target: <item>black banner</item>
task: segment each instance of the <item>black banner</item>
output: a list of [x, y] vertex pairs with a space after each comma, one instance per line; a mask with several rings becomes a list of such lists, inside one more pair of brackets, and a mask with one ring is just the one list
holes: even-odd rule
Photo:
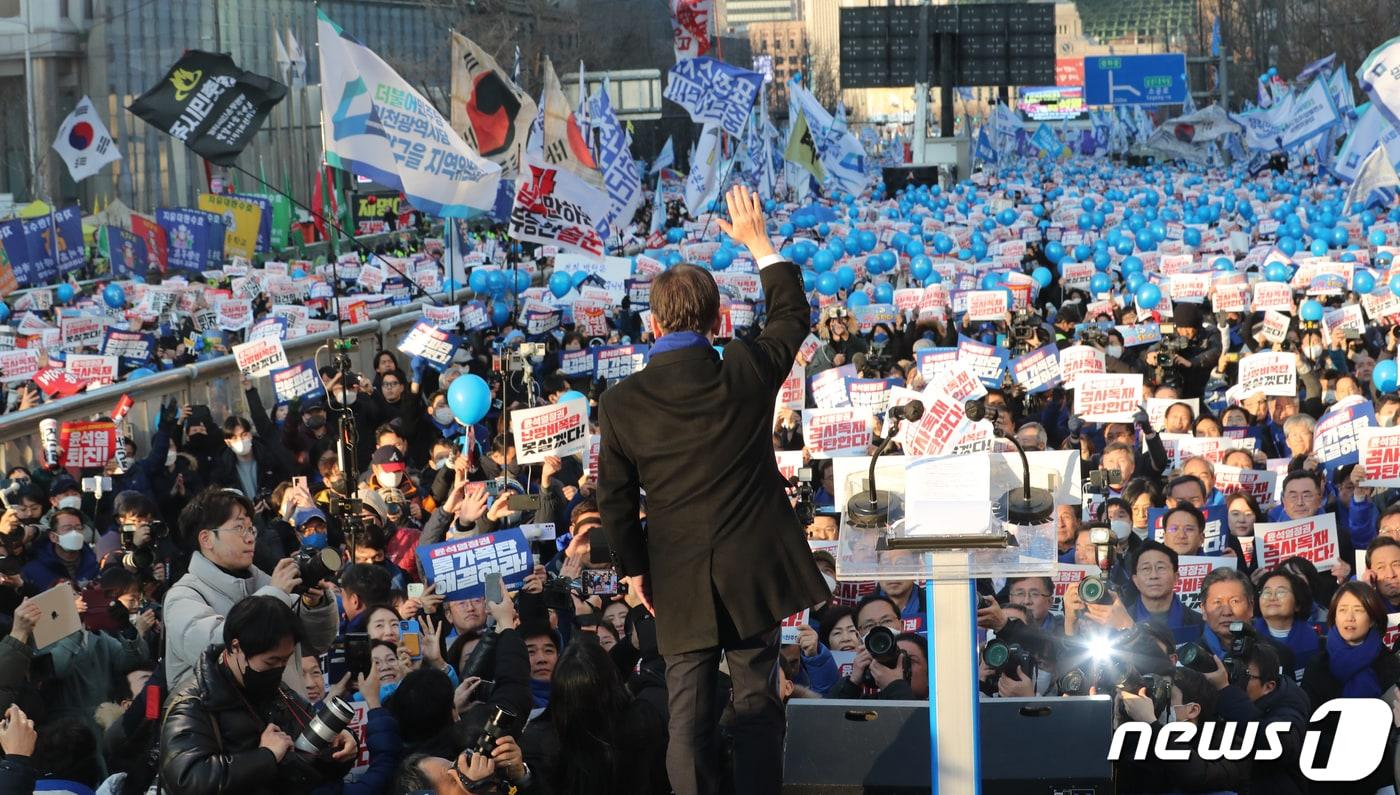
[[129, 106], [131, 112], [175, 138], [204, 158], [219, 165], [231, 165], [255, 134], [271, 109], [285, 96], [287, 89], [277, 81], [239, 68], [229, 55], [190, 50], [186, 52], [163, 79]]

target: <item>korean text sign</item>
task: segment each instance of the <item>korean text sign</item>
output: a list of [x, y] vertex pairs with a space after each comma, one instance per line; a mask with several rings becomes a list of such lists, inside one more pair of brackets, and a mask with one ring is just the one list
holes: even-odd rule
[[504, 587], [520, 586], [534, 567], [530, 547], [521, 530], [515, 528], [419, 548], [417, 554], [426, 577], [436, 585], [436, 592], [445, 596], [448, 601], [458, 601], [471, 598], [482, 598], [485, 594], [485, 579], [488, 574], [500, 573]]

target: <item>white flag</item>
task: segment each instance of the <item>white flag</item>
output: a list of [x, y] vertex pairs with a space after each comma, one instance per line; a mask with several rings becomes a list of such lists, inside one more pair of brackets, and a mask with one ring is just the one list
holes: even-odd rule
[[721, 156], [720, 138], [722, 131], [719, 125], [711, 123], [705, 126], [702, 131], [685, 185], [685, 202], [688, 213], [693, 217], [698, 217], [706, 204], [716, 197], [718, 189], [718, 173]]
[[324, 14], [318, 10], [318, 32], [323, 101], [322, 114], [326, 163], [402, 191], [412, 206], [428, 215], [445, 218], [468, 218], [494, 206], [502, 168], [474, 152], [431, 104], [376, 54], [346, 34]]
[[284, 81], [290, 83], [290, 71], [292, 67], [291, 59], [282, 39], [281, 35], [274, 27], [272, 34], [274, 39], [275, 53], [274, 60], [282, 75]]
[[1400, 128], [1400, 37], [1396, 37], [1384, 43], [1369, 55], [1358, 70], [1356, 75], [1361, 86], [1376, 106], [1390, 122]]
[[286, 45], [290, 67], [290, 78], [289, 85], [293, 88], [301, 88], [306, 86], [305, 79], [307, 63], [305, 55], [289, 26], [286, 37]]
[[90, 99], [85, 95], [60, 126], [52, 146], [68, 167], [72, 179], [76, 182], [95, 174], [106, 164], [121, 159], [121, 155], [107, 129], [97, 114]]
[[1368, 206], [1374, 201], [1388, 207], [1394, 200], [1400, 181], [1384, 147], [1377, 147], [1363, 161], [1356, 178], [1348, 190], [1342, 208], [1350, 209], [1355, 201]]
[[652, 166], [649, 173], [654, 174], [674, 164], [674, 147], [672, 138], [669, 136], [667, 140]]

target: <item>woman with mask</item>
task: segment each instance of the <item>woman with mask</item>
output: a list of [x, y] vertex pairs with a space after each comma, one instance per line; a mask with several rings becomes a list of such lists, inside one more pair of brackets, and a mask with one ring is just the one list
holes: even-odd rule
[[313, 716], [312, 708], [302, 697], [282, 684], [283, 670], [295, 657], [296, 643], [301, 634], [300, 622], [289, 606], [271, 596], [251, 596], [233, 606], [223, 626], [221, 645], [212, 645], [199, 657], [193, 677], [172, 693], [166, 704], [160, 739], [160, 768], [163, 787], [174, 793], [233, 792], [306, 792], [323, 784], [341, 780], [359, 754], [356, 742], [350, 731], [336, 733], [325, 754], [314, 756], [293, 751], [293, 742]]
[[1310, 589], [1302, 579], [1287, 571], [1276, 570], [1265, 573], [1259, 580], [1258, 615], [1253, 622], [1260, 636], [1272, 637], [1276, 643], [1288, 647], [1293, 654], [1295, 670], [1289, 672], [1297, 682], [1301, 680], [1308, 665], [1320, 650], [1321, 642], [1316, 627], [1311, 621], [1313, 599]]

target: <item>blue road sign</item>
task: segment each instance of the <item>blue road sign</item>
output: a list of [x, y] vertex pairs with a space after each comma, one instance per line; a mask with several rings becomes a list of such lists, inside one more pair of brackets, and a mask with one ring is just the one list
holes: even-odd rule
[[1187, 97], [1186, 60], [1184, 53], [1169, 54], [1084, 57], [1085, 103], [1089, 105], [1145, 105], [1182, 104]]

